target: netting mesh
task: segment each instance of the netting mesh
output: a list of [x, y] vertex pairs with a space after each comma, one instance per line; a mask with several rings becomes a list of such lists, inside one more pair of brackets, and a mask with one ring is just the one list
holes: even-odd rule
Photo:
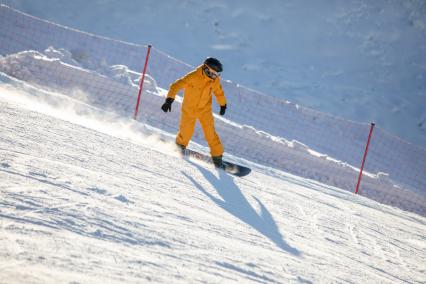
[[[370, 126], [369, 124], [357, 123], [338, 118], [279, 99], [262, 94], [226, 80], [221, 80], [228, 102], [228, 110], [225, 117], [216, 116], [216, 127], [224, 145], [226, 153], [354, 192]], [[5, 6], [0, 6], [0, 72], [10, 77], [36, 85], [41, 88], [67, 94], [96, 107], [113, 111], [131, 118], [134, 112], [138, 90], [138, 83], [145, 60], [146, 46], [131, 44], [92, 35], [44, 21], [16, 11]], [[426, 150], [384, 132], [379, 125], [374, 130], [362, 180], [360, 194], [384, 203], [394, 205], [426, 216]], [[158, 87], [167, 90], [170, 83], [194, 68], [169, 56], [154, 47], [151, 51], [140, 107], [138, 119], [152, 126], [171, 133], [177, 133], [180, 114], [180, 98], [174, 103], [172, 113], [164, 114], [160, 109], [165, 93], [160, 91]], [[192, 141], [206, 146], [201, 129], [198, 125]]]

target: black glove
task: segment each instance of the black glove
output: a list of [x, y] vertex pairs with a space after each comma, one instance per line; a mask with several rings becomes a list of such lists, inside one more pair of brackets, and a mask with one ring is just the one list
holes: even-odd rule
[[226, 111], [227, 105], [225, 104], [224, 106], [220, 106], [220, 111], [219, 113], [222, 117], [224, 115]]
[[171, 111], [171, 106], [174, 100], [173, 98], [166, 98], [166, 99], [165, 103], [161, 106], [161, 109], [165, 112], [169, 111], [170, 113]]

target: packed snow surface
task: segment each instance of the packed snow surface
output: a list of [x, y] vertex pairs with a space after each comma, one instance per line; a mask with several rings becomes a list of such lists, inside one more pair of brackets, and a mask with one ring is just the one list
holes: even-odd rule
[[200, 162], [180, 158], [174, 151], [172, 144], [159, 142], [156, 130], [129, 120], [118, 120], [114, 115], [81, 103], [67, 101], [68, 96], [62, 96], [64, 104], [53, 106], [34, 98], [34, 91], [4, 85], [0, 89], [0, 225], [0, 283], [138, 283], [145, 282], [168, 283], [218, 282], [273, 283], [320, 283], [341, 282], [364, 283], [424, 283], [424, 271], [426, 221], [424, 217], [387, 206], [340, 189], [255, 164], [249, 164], [255, 170], [246, 178], [235, 178]]
[[[57, 106], [70, 103], [81, 103], [112, 112], [127, 119], [134, 111], [141, 70], [145, 59], [146, 47], [92, 35], [32, 17], [2, 5], [0, 9], [0, 54], [0, 82], [20, 88], [30, 89], [34, 97]], [[229, 107], [225, 117], [216, 116], [216, 127], [225, 146], [226, 159], [251, 161], [303, 177], [312, 179], [353, 192], [359, 173], [359, 169], [370, 125], [344, 120], [276, 98], [264, 95], [227, 80], [222, 80]], [[376, 126], [359, 193], [377, 201], [426, 216], [426, 177], [423, 172], [426, 159], [425, 150], [389, 134]], [[181, 97], [175, 101], [172, 113], [166, 114], [159, 111], [169, 84], [190, 70], [190, 67], [153, 47], [143, 90], [140, 111], [137, 120], [159, 129], [170, 141], [177, 130], [180, 113]], [[193, 137], [194, 146], [204, 152], [205, 141], [198, 127]], [[63, 97], [51, 96], [51, 92], [60, 92]]]
[[[390, 135], [378, 128], [375, 132], [359, 196], [352, 194], [369, 125], [343, 120], [276, 98], [258, 93], [227, 80], [222, 80], [230, 107], [225, 117], [216, 116], [216, 127], [225, 145], [225, 158], [249, 166], [253, 172], [245, 178], [236, 178], [199, 161], [180, 158], [173, 142], [179, 120], [181, 97], [177, 98], [169, 115], [160, 110], [169, 83], [187, 72], [192, 67], [154, 48], [142, 94], [140, 114], [134, 121], [132, 118], [146, 47], [99, 37], [34, 18], [4, 6], [0, 7], [0, 283], [144, 283], [242, 282], [271, 283], [425, 283], [426, 202], [424, 169], [426, 155], [423, 149]], [[198, 128], [189, 147], [204, 152], [209, 152]]]

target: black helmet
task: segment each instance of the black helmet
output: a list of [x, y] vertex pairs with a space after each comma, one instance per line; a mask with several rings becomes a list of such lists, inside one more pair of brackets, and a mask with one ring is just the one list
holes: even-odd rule
[[223, 70], [222, 64], [221, 63], [218, 59], [210, 57], [209, 57], [205, 59], [204, 64], [205, 64], [209, 67], [217, 72], [222, 72]]

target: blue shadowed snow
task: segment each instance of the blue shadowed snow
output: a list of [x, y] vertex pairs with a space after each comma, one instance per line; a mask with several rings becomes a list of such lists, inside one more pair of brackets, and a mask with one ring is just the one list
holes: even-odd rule
[[218, 171], [220, 177], [217, 177], [210, 171], [205, 168], [194, 163], [189, 162], [199, 170], [206, 179], [216, 190], [222, 199], [218, 199], [205, 190], [202, 185], [190, 176], [183, 172], [183, 173], [194, 185], [197, 188], [220, 207], [236, 217], [269, 239], [282, 250], [299, 257], [302, 253], [297, 249], [292, 247], [286, 243], [283, 237], [279, 231], [278, 227], [269, 211], [258, 198], [254, 197], [261, 210], [259, 215], [247, 200], [230, 175], [221, 170]]

